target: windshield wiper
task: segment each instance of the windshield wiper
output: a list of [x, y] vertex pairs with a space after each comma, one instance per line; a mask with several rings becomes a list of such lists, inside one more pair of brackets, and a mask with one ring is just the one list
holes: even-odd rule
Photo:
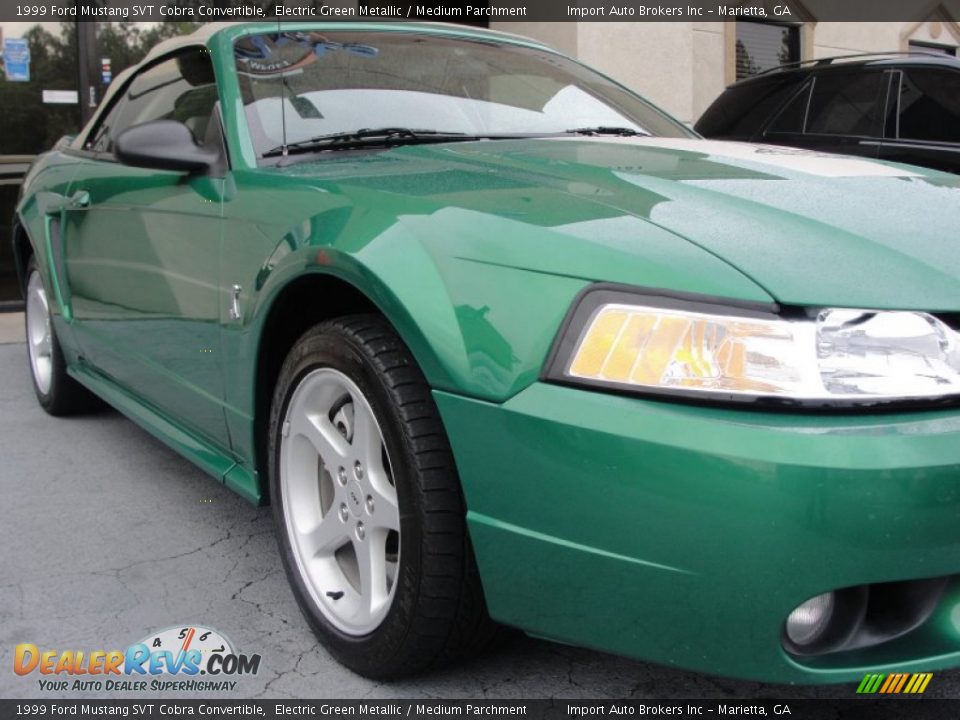
[[633, 136], [640, 136], [649, 137], [650, 133], [630, 128], [623, 127], [596, 126], [598, 127], [589, 127], [570, 129], [565, 131], [566, 134], [575, 134], [591, 136], [602, 135], [612, 135], [624, 137]]
[[296, 142], [278, 146], [264, 153], [262, 157], [274, 157], [286, 153], [306, 152], [317, 149], [344, 149], [374, 144], [398, 144], [424, 142], [435, 142], [443, 140], [467, 140], [476, 137], [457, 132], [451, 132], [423, 129], [414, 129], [398, 127], [387, 127], [385, 128], [364, 128], [353, 131], [323, 135]]

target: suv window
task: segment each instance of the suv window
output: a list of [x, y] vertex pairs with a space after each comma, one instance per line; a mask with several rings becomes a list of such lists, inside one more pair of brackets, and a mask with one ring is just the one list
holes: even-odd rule
[[889, 75], [882, 72], [859, 72], [855, 73], [826, 73], [816, 76], [809, 108], [806, 132], [815, 134], [864, 136], [877, 137], [882, 135], [882, 121]]
[[903, 70], [899, 96], [899, 138], [929, 141], [960, 142], [960, 72], [928, 68], [918, 68]]
[[803, 133], [810, 94], [810, 83], [803, 90], [795, 95], [779, 113], [770, 124], [767, 129], [767, 134], [784, 133]]
[[203, 143], [209, 139], [208, 131], [215, 130], [210, 125], [217, 102], [217, 92], [211, 59], [208, 50], [200, 48], [192, 48], [148, 67], [137, 74], [111, 108], [92, 131], [85, 145], [85, 149], [100, 153], [112, 153], [115, 136], [131, 126], [162, 119], [173, 119], [182, 122], [191, 130], [198, 141]]
[[732, 86], [715, 101], [697, 122], [696, 129], [703, 134], [711, 137], [724, 136], [740, 136], [749, 137], [758, 132], [766, 121], [790, 96], [797, 88], [802, 79], [797, 77], [783, 77], [764, 82], [752, 82], [739, 86]]

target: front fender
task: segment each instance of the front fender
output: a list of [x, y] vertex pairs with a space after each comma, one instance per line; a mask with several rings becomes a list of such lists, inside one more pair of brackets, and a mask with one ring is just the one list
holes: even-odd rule
[[536, 381], [556, 334], [575, 296], [589, 283], [600, 281], [762, 301], [771, 299], [763, 290], [728, 264], [667, 231], [629, 215], [555, 227], [534, 224], [525, 218], [499, 216], [467, 208], [406, 201], [395, 206], [400, 212], [371, 211], [377, 201], [343, 194], [327, 199], [328, 209], [287, 231], [259, 272], [251, 310], [255, 334], [281, 289], [306, 273], [323, 273], [337, 277], [359, 290], [387, 317], [410, 348], [433, 388], [485, 400], [502, 403]]
[[[261, 346], [278, 300], [308, 275], [335, 277], [357, 290], [386, 317], [410, 349], [432, 389], [495, 403], [503, 403], [535, 382], [574, 297], [591, 282], [602, 281], [754, 300], [770, 300], [761, 288], [725, 262], [672, 233], [615, 208], [591, 204], [559, 222], [542, 205], [561, 202], [551, 195], [536, 198], [515, 212], [493, 198], [482, 208], [465, 206], [475, 193], [453, 202], [333, 181], [265, 173], [242, 174], [226, 197], [222, 283], [226, 293], [240, 285], [240, 320], [226, 316], [231, 300], [224, 301], [222, 338], [228, 419], [237, 456], [249, 460], [256, 455], [256, 423], [264, 401], [258, 367]], [[329, 316], [320, 297], [298, 298], [311, 319]], [[344, 168], [322, 169], [330, 174], [347, 172]]]
[[258, 336], [273, 304], [287, 286], [309, 272], [335, 277], [358, 289], [388, 319], [410, 349], [432, 387], [498, 402], [505, 400], [534, 381], [572, 299], [590, 281], [580, 278], [563, 276], [462, 257], [456, 251], [457, 243], [445, 242], [411, 218], [399, 218], [360, 247], [287, 236], [262, 269], [255, 298], [251, 298], [251, 330]]

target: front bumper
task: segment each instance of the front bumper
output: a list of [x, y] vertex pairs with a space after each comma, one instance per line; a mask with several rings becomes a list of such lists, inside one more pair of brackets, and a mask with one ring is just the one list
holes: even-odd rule
[[434, 393], [452, 443], [467, 500], [469, 525], [491, 616], [536, 635], [652, 661], [719, 674], [778, 682], [858, 682], [867, 671], [925, 671], [960, 664], [960, 583], [952, 580], [929, 621], [901, 638], [870, 648], [799, 659], [784, 652], [780, 634], [789, 611], [814, 595], [847, 586], [960, 574], [960, 411], [888, 415], [793, 415], [698, 407], [623, 397], [536, 383], [500, 406], [441, 392]]

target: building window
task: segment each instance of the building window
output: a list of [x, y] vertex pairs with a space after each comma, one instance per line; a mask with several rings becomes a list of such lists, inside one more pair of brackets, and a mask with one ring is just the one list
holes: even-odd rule
[[932, 52], [952, 56], [957, 56], [957, 48], [954, 46], [942, 45], [911, 40], [909, 43], [909, 51], [918, 51], [930, 53]]
[[[140, 61], [153, 46], [164, 39], [191, 32], [201, 24], [192, 21], [142, 22], [98, 22], [64, 21], [35, 23], [19, 22], [0, 22], [0, 128], [0, 311], [20, 306], [20, 295], [12, 258], [11, 224], [21, 179], [32, 157], [48, 150], [63, 135], [77, 133], [84, 121], [84, 113], [91, 113], [90, 99], [100, 99], [112, 79], [125, 68]], [[15, 73], [3, 63], [2, 48], [11, 46], [11, 40], [29, 50], [27, 63], [21, 62]], [[83, 46], [86, 57], [95, 59], [85, 88], [80, 88], [78, 73], [81, 57], [78, 49]]]
[[736, 26], [736, 79], [738, 80], [787, 63], [800, 61], [800, 26], [748, 21], [737, 21]]

